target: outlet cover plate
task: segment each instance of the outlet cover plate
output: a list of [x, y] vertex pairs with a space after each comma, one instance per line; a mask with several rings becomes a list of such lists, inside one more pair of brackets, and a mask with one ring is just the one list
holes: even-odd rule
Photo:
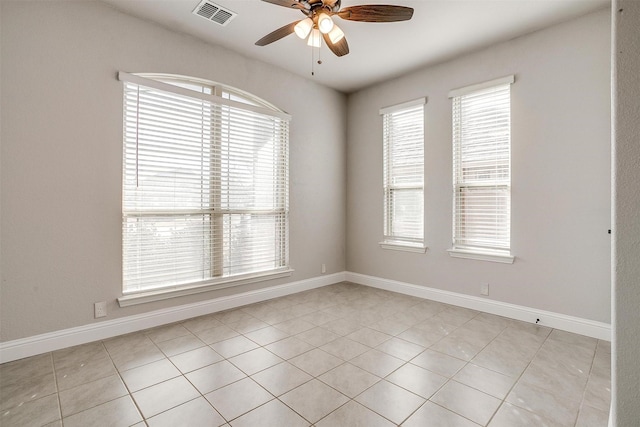
[[102, 301], [104, 302], [96, 302], [94, 305], [94, 317], [97, 318], [106, 317], [107, 315], [107, 305], [106, 301]]

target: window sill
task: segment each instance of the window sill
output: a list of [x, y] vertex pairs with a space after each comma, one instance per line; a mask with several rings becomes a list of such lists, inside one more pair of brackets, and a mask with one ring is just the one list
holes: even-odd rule
[[378, 243], [382, 249], [389, 250], [401, 251], [417, 253], [426, 253], [427, 247], [423, 245], [419, 244], [412, 244], [404, 242], [396, 242], [384, 241]]
[[293, 269], [285, 269], [283, 270], [257, 273], [238, 276], [231, 278], [226, 278], [189, 285], [140, 292], [127, 294], [117, 299], [119, 306], [123, 307], [135, 305], [205, 292], [227, 288], [247, 284], [292, 276]]
[[515, 257], [508, 255], [492, 253], [488, 253], [476, 252], [466, 250], [458, 249], [449, 249], [447, 251], [451, 257], [457, 258], [461, 258], [477, 260], [484, 261], [496, 262], [500, 263], [513, 264]]

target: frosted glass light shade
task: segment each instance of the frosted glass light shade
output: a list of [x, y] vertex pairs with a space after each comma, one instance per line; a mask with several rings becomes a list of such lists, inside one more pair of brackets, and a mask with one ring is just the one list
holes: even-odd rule
[[318, 17], [318, 27], [321, 33], [326, 34], [330, 32], [333, 28], [334, 27], [334, 23], [331, 17], [325, 13], [320, 13]]
[[311, 18], [306, 18], [295, 25], [294, 30], [296, 34], [299, 38], [304, 39], [308, 36], [311, 31], [313, 26], [313, 22]]
[[332, 43], [334, 44], [338, 42], [343, 38], [344, 38], [344, 32], [336, 25], [334, 25], [332, 30], [328, 33], [328, 36]]
[[320, 31], [317, 29], [313, 29], [310, 35], [307, 43], [309, 47], [310, 46], [319, 48], [321, 45], [320, 39], [321, 39]]

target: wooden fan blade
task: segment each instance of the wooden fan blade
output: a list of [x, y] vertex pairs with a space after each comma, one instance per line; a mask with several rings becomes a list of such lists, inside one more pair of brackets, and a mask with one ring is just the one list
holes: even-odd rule
[[393, 22], [411, 20], [413, 13], [413, 8], [401, 6], [387, 5], [379, 5], [362, 5], [347, 7], [338, 12], [337, 15], [341, 18], [347, 20], [366, 22]]
[[262, 0], [262, 1], [281, 6], [289, 8], [301, 9], [306, 10], [306, 7], [301, 3], [297, 0]]
[[349, 47], [345, 36], [340, 40], [334, 44], [329, 37], [328, 34], [322, 34], [325, 42], [329, 48], [336, 56], [340, 57], [345, 55], [349, 53]]
[[295, 25], [301, 21], [295, 21], [280, 28], [268, 34], [256, 42], [255, 41], [255, 45], [260, 46], [264, 46], [274, 42], [281, 39], [281, 38], [285, 37], [294, 32]]

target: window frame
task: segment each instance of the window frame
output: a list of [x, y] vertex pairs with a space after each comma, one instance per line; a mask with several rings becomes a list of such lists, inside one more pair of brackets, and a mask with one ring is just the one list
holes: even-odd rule
[[[511, 221], [511, 137], [512, 133], [511, 122], [511, 85], [516, 81], [513, 74], [497, 79], [452, 90], [448, 95], [452, 100], [452, 145], [453, 153], [452, 164], [453, 180], [452, 245], [448, 252], [451, 257], [512, 264], [516, 258], [511, 254], [511, 237], [510, 233]], [[469, 123], [456, 123], [461, 113], [455, 109], [460, 107], [460, 98], [492, 89], [497, 89], [505, 86], [508, 87], [509, 96], [508, 109], [508, 178], [483, 181], [466, 181], [462, 178], [463, 174], [460, 169], [463, 161], [460, 154], [464, 151], [459, 145], [463, 143], [461, 136], [463, 132], [461, 128]], [[497, 244], [484, 246], [479, 245], [459, 243], [463, 238], [457, 234], [458, 230], [458, 225], [462, 222], [458, 208], [460, 192], [467, 189], [506, 192], [507, 209], [506, 207], [508, 242], [507, 246]], [[487, 162], [497, 162], [494, 157]], [[460, 129], [456, 133], [456, 128]]]
[[[277, 177], [282, 177], [287, 187], [280, 199], [284, 217], [284, 235], [277, 237], [284, 240], [279, 242], [277, 251], [283, 251], [280, 255], [284, 261], [284, 266], [266, 270], [224, 276], [221, 270], [223, 266], [215, 264], [214, 259], [222, 256], [220, 250], [211, 250], [211, 276], [204, 280], [199, 280], [182, 284], [171, 285], [150, 289], [127, 291], [125, 287], [124, 276], [122, 286], [123, 296], [117, 299], [121, 307], [126, 306], [229, 287], [290, 276], [293, 271], [289, 266], [288, 247], [288, 216], [289, 212], [288, 195], [288, 123], [284, 130], [286, 134], [284, 147], [278, 147], [284, 151], [283, 170]], [[117, 77], [121, 81], [169, 93], [173, 93], [209, 102], [222, 108], [229, 107], [274, 117], [281, 119], [282, 123], [290, 121], [291, 116], [267, 102], [253, 95], [219, 83], [183, 76], [164, 74], [133, 74], [120, 72]], [[211, 178], [212, 186], [218, 188], [208, 193], [211, 200], [211, 207], [206, 209], [212, 218], [209, 232], [212, 241], [222, 242], [222, 238], [214, 239], [215, 231], [214, 218], [222, 218], [225, 213], [220, 204], [215, 201], [220, 198], [220, 181]], [[218, 132], [211, 132], [211, 150], [216, 150], [215, 139], [219, 139]], [[127, 217], [131, 212], [127, 211], [123, 200], [123, 228]], [[185, 87], [186, 84], [204, 88], [201, 92]], [[123, 198], [125, 193], [124, 180], [123, 182]], [[249, 209], [248, 214], [256, 213]], [[123, 245], [124, 243], [124, 227], [123, 229]], [[205, 86], [211, 90], [204, 90]]]
[[[421, 253], [425, 253], [427, 249], [425, 242], [424, 191], [425, 187], [424, 182], [425, 119], [427, 98], [424, 97], [380, 109], [379, 113], [382, 117], [383, 125], [383, 229], [383, 239], [378, 243], [382, 249]], [[387, 122], [391, 119], [390, 115], [409, 112], [417, 107], [421, 107], [422, 130], [420, 136], [422, 149], [421, 170], [421, 183], [414, 182], [406, 185], [396, 185], [391, 182], [398, 176], [393, 174], [391, 163], [392, 157], [390, 153], [392, 146], [389, 137], [402, 137], [398, 135], [389, 135]], [[393, 218], [392, 193], [399, 190], [416, 191], [422, 194], [420, 205], [422, 234], [420, 237], [398, 235], [392, 232], [394, 225]]]

